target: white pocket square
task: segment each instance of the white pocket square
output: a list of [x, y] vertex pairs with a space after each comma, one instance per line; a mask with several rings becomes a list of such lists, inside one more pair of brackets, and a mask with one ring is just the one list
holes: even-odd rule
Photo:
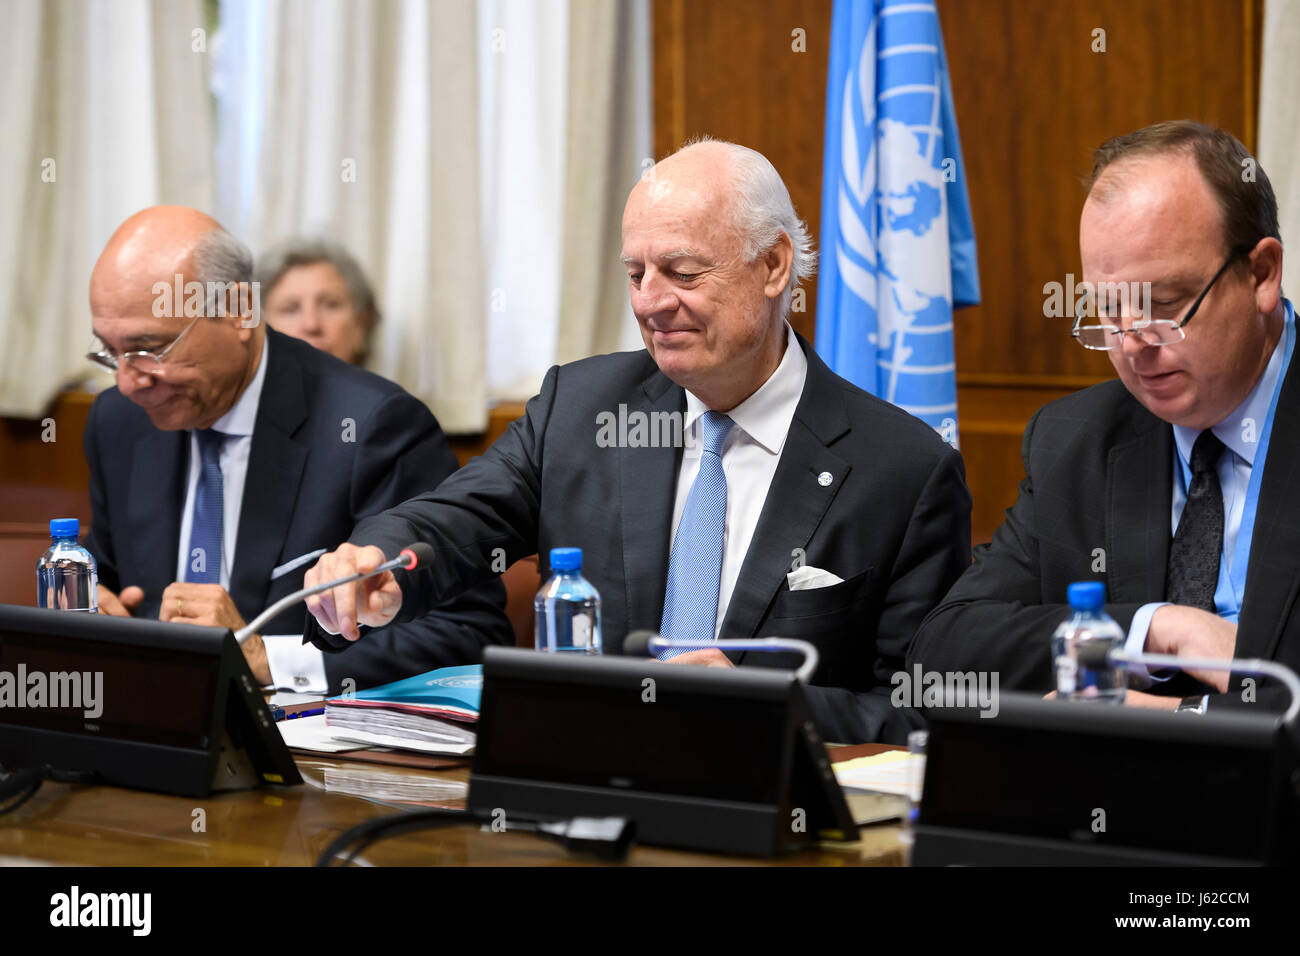
[[811, 566], [802, 566], [787, 574], [788, 587], [790, 591], [809, 590], [823, 588], [843, 583], [843, 579], [831, 572]]
[[273, 569], [270, 576], [273, 581], [283, 576], [293, 570], [325, 554], [327, 549], [323, 548], [304, 554], [285, 563]]

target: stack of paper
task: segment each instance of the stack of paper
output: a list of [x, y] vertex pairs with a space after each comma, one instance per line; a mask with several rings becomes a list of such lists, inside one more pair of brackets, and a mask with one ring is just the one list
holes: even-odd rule
[[440, 669], [343, 697], [332, 698], [326, 702], [325, 721], [328, 734], [336, 740], [368, 746], [376, 746], [443, 754], [467, 754], [472, 752], [476, 741], [473, 726], [477, 719], [482, 685], [481, 665]]
[[924, 755], [909, 753], [905, 751], [888, 751], [866, 757], [861, 757], [833, 764], [833, 769], [840, 786], [847, 790], [866, 791], [907, 796], [910, 787], [918, 789], [917, 784], [924, 771]]

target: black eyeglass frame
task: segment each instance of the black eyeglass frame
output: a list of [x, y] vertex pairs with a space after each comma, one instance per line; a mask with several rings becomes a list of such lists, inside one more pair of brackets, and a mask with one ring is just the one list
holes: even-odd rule
[[[1237, 247], [1231, 251], [1223, 263], [1196, 298], [1181, 321], [1149, 319], [1140, 323], [1136, 321], [1128, 329], [1113, 325], [1096, 325], [1086, 327], [1090, 329], [1101, 329], [1118, 336], [1117, 344], [1109, 346], [1096, 346], [1085, 343], [1081, 335], [1083, 314], [1077, 313], [1070, 334], [1084, 348], [1097, 351], [1110, 351], [1122, 346], [1124, 334], [1137, 334], [1140, 341], [1151, 347], [1163, 347], [1185, 340], [1186, 334], [1183, 329], [1192, 319], [1210, 290], [1233, 262], [1242, 255], [1253, 251], [1253, 247]], [[1181, 332], [1179, 337], [1171, 341], [1147, 341], [1140, 333], [1157, 325], [1169, 327], [1171, 331]]]

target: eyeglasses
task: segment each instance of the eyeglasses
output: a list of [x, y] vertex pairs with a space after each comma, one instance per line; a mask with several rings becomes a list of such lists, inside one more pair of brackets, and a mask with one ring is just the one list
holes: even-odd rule
[[[101, 368], [111, 373], [116, 373], [120, 367], [124, 366], [134, 372], [153, 375], [158, 375], [162, 373], [165, 358], [195, 325], [202, 315], [195, 317], [173, 341], [160, 351], [136, 350], [117, 355], [111, 350], [105, 347], [88, 352], [85, 357]], [[102, 346], [102, 342], [95, 335], [92, 339], [92, 347], [97, 342]]]
[[1181, 320], [1140, 318], [1134, 320], [1128, 329], [1111, 324], [1082, 325], [1090, 304], [1086, 304], [1076, 315], [1070, 334], [1086, 349], [1108, 351], [1120, 347], [1126, 334], [1134, 336], [1145, 345], [1158, 347], [1174, 344], [1185, 339], [1184, 326], [1190, 322], [1209, 291], [1237, 257], [1252, 250], [1246, 248], [1238, 248], [1233, 250], [1196, 298]]

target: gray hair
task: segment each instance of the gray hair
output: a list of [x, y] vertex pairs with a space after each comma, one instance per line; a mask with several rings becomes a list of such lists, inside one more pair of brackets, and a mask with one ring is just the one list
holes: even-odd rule
[[[247, 246], [223, 228], [217, 227], [205, 234], [195, 245], [192, 256], [196, 273], [195, 280], [203, 283], [206, 291], [206, 316], [213, 317], [227, 314], [226, 303], [223, 299], [225, 291], [252, 281], [254, 264], [253, 256]], [[240, 296], [240, 304], [251, 302], [251, 298]]]
[[347, 287], [353, 308], [359, 318], [366, 323], [366, 339], [368, 344], [370, 333], [379, 322], [380, 312], [376, 298], [363, 270], [352, 255], [340, 244], [324, 238], [300, 238], [287, 239], [266, 252], [258, 261], [256, 275], [264, 296], [268, 296], [286, 272], [297, 267], [325, 263], [332, 265], [340, 275]]
[[789, 318], [793, 290], [811, 279], [816, 273], [817, 255], [812, 238], [805, 224], [797, 215], [785, 183], [773, 165], [762, 153], [744, 146], [703, 136], [688, 142], [679, 152], [705, 144], [723, 149], [728, 157], [734, 195], [730, 199], [736, 229], [744, 236], [744, 256], [750, 263], [773, 249], [783, 231], [790, 238], [793, 248], [791, 276], [779, 299], [779, 313], [784, 320]]

